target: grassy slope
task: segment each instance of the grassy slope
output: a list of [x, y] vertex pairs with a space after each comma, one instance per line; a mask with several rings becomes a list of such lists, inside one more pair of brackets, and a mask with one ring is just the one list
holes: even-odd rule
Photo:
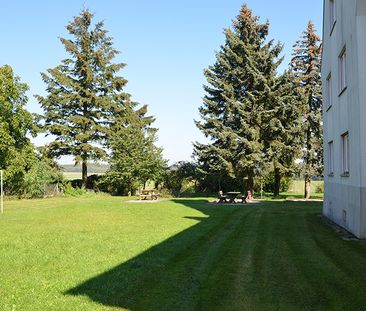
[[321, 222], [321, 203], [287, 202], [276, 202], [240, 207], [208, 205], [204, 199], [185, 199], [155, 203], [127, 203], [116, 197], [88, 197], [6, 202], [7, 212], [0, 217], [0, 310], [41, 310], [108, 310], [115, 309], [150, 310], [361, 310], [366, 304], [366, 241], [343, 241], [329, 228]]

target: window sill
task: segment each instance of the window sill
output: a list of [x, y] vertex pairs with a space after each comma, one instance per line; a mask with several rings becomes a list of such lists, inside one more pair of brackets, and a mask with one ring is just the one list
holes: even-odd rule
[[346, 173], [343, 173], [339, 176], [344, 177], [349, 177], [350, 175], [350, 173], [348, 172], [344, 172]]
[[336, 22], [336, 19], [333, 23], [332, 27], [331, 25], [330, 36], [332, 36], [333, 31], [334, 31], [337, 20]]
[[343, 93], [347, 90], [347, 86], [345, 86], [340, 92], [338, 96], [338, 97], [342, 96]]

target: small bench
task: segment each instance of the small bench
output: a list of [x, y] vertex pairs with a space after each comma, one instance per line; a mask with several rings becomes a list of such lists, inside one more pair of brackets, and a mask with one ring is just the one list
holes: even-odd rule
[[219, 191], [218, 195], [218, 199], [217, 203], [227, 203], [227, 199], [228, 199], [227, 195], [224, 195], [222, 191]]
[[225, 195], [220, 195], [218, 198], [218, 203], [227, 203], [227, 196]]

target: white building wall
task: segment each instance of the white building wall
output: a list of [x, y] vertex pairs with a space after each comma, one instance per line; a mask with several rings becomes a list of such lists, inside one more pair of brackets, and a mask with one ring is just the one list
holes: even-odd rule
[[357, 15], [356, 19], [357, 31], [358, 53], [358, 60], [358, 97], [360, 109], [359, 117], [360, 127], [360, 148], [361, 194], [360, 236], [364, 238], [366, 237], [366, 166], [366, 143], [361, 142], [366, 141], [366, 0], [362, 0], [357, 2]]
[[[359, 237], [366, 238], [366, 92], [366, 41], [366, 0], [334, 0], [336, 7], [336, 23], [331, 33], [329, 5], [329, 0], [324, 0], [323, 58], [322, 69], [324, 102], [327, 103], [326, 79], [331, 72], [332, 78], [332, 106], [328, 109], [324, 105], [323, 119], [324, 123], [325, 191], [323, 214]], [[347, 132], [349, 133], [350, 159], [350, 176], [342, 176], [342, 158], [341, 135]], [[347, 88], [340, 95], [339, 66], [339, 56], [344, 48], [346, 48], [346, 82]], [[329, 173], [328, 144], [332, 140], [334, 148], [334, 174], [330, 177]]]

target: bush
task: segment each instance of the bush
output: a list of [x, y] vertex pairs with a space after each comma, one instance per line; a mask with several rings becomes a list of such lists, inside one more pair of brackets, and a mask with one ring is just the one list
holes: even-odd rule
[[164, 184], [164, 188], [171, 194], [175, 196], [179, 196], [181, 192], [182, 185], [184, 178], [180, 177], [175, 171], [170, 171], [166, 173]]
[[[270, 172], [270, 173], [262, 177], [262, 181], [263, 191], [266, 192], [273, 193], [275, 185], [274, 172]], [[291, 186], [292, 180], [290, 177], [282, 177], [281, 180], [280, 188], [280, 192], [287, 192]], [[260, 192], [261, 188], [261, 179], [256, 177], [255, 182], [255, 187], [254, 187], [256, 192]]]
[[315, 189], [315, 193], [324, 193], [324, 184], [323, 182], [319, 182], [318, 184], [317, 182]]
[[191, 180], [186, 179], [182, 181], [181, 193], [187, 194], [190, 193], [195, 193], [196, 191], [196, 189], [195, 182]]
[[108, 192], [108, 188], [103, 181], [103, 176], [105, 175], [98, 175], [94, 174], [87, 177], [87, 183], [86, 190], [83, 186], [83, 182], [82, 179], [75, 179], [68, 182], [64, 184], [64, 195], [69, 196], [79, 196], [85, 194], [90, 190], [97, 191]]
[[[88, 189], [96, 191], [103, 191], [107, 192], [107, 190], [102, 181], [104, 175], [100, 175], [94, 174], [87, 177], [87, 182], [86, 189]], [[83, 188], [83, 183], [82, 179], [74, 179], [69, 182], [72, 187], [75, 188]]]
[[86, 194], [87, 192], [85, 188], [80, 188], [78, 187], [74, 188], [70, 182], [66, 182], [63, 187], [63, 191], [65, 196], [80, 196]]
[[67, 183], [73, 188], [81, 188], [83, 187], [83, 183], [82, 179], [74, 179], [69, 182]]
[[292, 183], [292, 178], [288, 177], [285, 177], [281, 178], [280, 192], [287, 192], [289, 189]]
[[134, 195], [139, 188], [140, 184], [135, 180], [128, 180], [119, 174], [115, 172], [109, 171], [107, 174], [100, 176], [95, 180], [93, 190], [99, 191], [106, 192], [113, 195]]
[[26, 198], [44, 197], [46, 195], [50, 185], [54, 184], [55, 185], [61, 182], [63, 177], [61, 173], [55, 168], [50, 166], [47, 162], [41, 160], [37, 160], [32, 167], [24, 176], [22, 190], [23, 188], [23, 192], [22, 196]]

